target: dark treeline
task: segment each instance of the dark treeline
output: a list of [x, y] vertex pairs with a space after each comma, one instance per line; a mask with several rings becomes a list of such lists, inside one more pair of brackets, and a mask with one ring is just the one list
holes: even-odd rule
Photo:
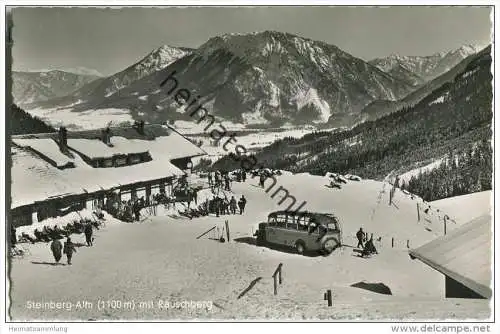
[[56, 130], [52, 127], [44, 123], [43, 121], [36, 117], [31, 116], [31, 115], [19, 107], [15, 104], [13, 104], [10, 109], [9, 126], [10, 124], [10, 133], [13, 135], [23, 134], [55, 132]]
[[488, 140], [484, 140], [475, 145], [459, 153], [450, 152], [445, 160], [439, 167], [412, 177], [407, 184], [401, 183], [401, 188], [420, 195], [425, 201], [432, 201], [444, 198], [462, 195], [492, 189], [492, 151], [491, 144]]

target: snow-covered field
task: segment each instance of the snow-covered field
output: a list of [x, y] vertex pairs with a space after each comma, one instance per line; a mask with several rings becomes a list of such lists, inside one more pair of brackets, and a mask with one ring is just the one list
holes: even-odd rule
[[482, 192], [459, 196], [449, 199], [444, 199], [431, 202], [433, 207], [434, 206], [445, 212], [453, 213], [453, 215], [458, 224], [462, 224], [465, 223], [492, 211], [493, 205], [493, 196], [492, 191], [484, 191]]
[[[328, 178], [304, 174], [278, 176], [278, 184], [289, 190], [297, 199], [297, 204], [307, 201], [304, 209], [312, 211], [333, 212], [340, 218], [346, 246], [329, 256], [304, 256], [253, 245], [251, 237], [258, 223], [264, 220], [269, 212], [285, 208], [287, 204], [278, 205], [279, 198], [273, 198], [257, 185], [257, 179], [250, 179], [245, 183], [232, 183], [235, 196], [245, 195], [248, 200], [247, 211], [242, 215], [188, 219], [168, 216], [155, 216], [134, 224], [111, 224], [96, 233], [95, 247], [79, 247], [71, 266], [55, 266], [47, 244], [26, 245], [32, 254], [22, 259], [13, 260], [11, 274], [11, 316], [15, 319], [75, 319], [84, 320], [153, 319], [292, 319], [296, 320], [313, 319], [340, 321], [359, 320], [485, 319], [491, 317], [489, 302], [484, 300], [444, 299], [444, 277], [420, 261], [410, 259], [406, 245], [408, 239], [411, 247], [417, 247], [442, 234], [440, 215], [445, 213], [456, 219], [465, 208], [479, 215], [485, 208], [476, 197], [484, 194], [470, 195], [469, 199], [452, 199], [426, 204], [420, 199], [396, 190], [393, 206], [388, 206], [389, 186], [372, 180], [350, 181], [340, 189], [325, 188]], [[354, 251], [354, 234], [360, 227], [382, 240], [376, 243], [380, 254], [368, 259], [359, 258]], [[67, 309], [28, 309], [28, 302], [92, 302], [87, 307]], [[392, 292], [392, 296], [350, 286], [359, 282], [385, 284]], [[279, 263], [283, 263], [283, 282], [274, 296], [271, 276]], [[230, 224], [231, 242], [222, 243], [212, 240], [220, 235], [226, 218]], [[417, 221], [416, 202], [423, 207], [430, 204], [431, 209], [421, 217], [430, 220], [425, 224]], [[166, 303], [197, 301], [199, 306], [171, 308], [160, 307]], [[322, 296], [330, 288], [333, 294], [333, 306], [328, 308]], [[202, 238], [195, 238], [214, 225], [219, 228]], [[253, 288], [239, 299], [239, 294], [260, 277]], [[390, 240], [394, 236], [397, 246], [391, 249]], [[104, 307], [98, 307], [100, 300], [105, 302]], [[438, 213], [435, 208], [438, 204], [441, 209]]]
[[292, 128], [282, 131], [272, 131], [250, 132], [247, 134], [241, 132], [235, 137], [236, 141], [233, 141], [226, 145], [226, 150], [224, 149], [224, 145], [229, 138], [230, 132], [228, 132], [228, 136], [222, 138], [217, 146], [211, 145], [212, 138], [200, 135], [190, 135], [189, 138], [199, 141], [201, 140], [204, 144], [200, 147], [207, 152], [209, 158], [214, 161], [227, 154], [234, 151], [236, 145], [241, 145], [245, 147], [248, 152], [255, 151], [269, 145], [278, 140], [289, 137], [299, 138], [314, 131], [310, 129], [298, 128]]
[[399, 176], [400, 181], [409, 182], [412, 176], [417, 177], [421, 173], [432, 171], [432, 170], [437, 168], [443, 163], [444, 159], [438, 159], [426, 165], [416, 168], [405, 173], [400, 175]]
[[107, 126], [110, 121], [114, 126], [126, 122], [133, 123], [133, 119], [128, 110], [112, 108], [93, 110], [89, 110], [82, 112], [72, 112], [72, 104], [64, 107], [58, 108], [42, 109], [44, 108], [30, 109], [29, 112], [31, 115], [36, 116], [53, 126], [58, 127], [64, 125], [69, 129], [76, 130], [103, 128]]

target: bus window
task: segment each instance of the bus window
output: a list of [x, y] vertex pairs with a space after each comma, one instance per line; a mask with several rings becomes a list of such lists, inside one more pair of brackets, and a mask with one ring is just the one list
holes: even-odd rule
[[[309, 217], [306, 217], [305, 215], [301, 216], [296, 217], [297, 221], [298, 227], [299, 230], [303, 230], [307, 231], [308, 229]], [[307, 221], [306, 219], [307, 218]]]
[[327, 227], [328, 227], [328, 231], [337, 231], [338, 229], [336, 224], [334, 223], [329, 223]]

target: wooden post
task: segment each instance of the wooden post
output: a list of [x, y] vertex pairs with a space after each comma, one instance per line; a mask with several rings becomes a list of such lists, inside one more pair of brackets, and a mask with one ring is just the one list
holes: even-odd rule
[[419, 223], [420, 221], [420, 216], [419, 207], [419, 203], [417, 203], [417, 217]]
[[282, 263], [280, 263], [275, 271], [272, 276], [273, 277], [274, 285], [274, 295], [277, 295], [277, 287], [278, 283], [281, 284], [282, 284]]
[[447, 217], [445, 214], [444, 219], [444, 235], [448, 234], [447, 233]]
[[392, 237], [392, 248], [394, 248], [394, 237]]
[[227, 237], [227, 242], [231, 241], [230, 240], [230, 236], [229, 223], [227, 219], [225, 222]]
[[324, 295], [324, 300], [327, 300], [328, 302], [328, 306], [331, 307], [332, 305], [332, 294], [331, 290], [327, 290], [327, 291]]
[[407, 242], [407, 248], [410, 248], [409, 241], [408, 239]]

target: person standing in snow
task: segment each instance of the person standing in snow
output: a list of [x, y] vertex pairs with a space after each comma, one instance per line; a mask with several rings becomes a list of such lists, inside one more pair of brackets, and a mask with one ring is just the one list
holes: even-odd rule
[[232, 196], [230, 202], [230, 206], [231, 214], [236, 214], [237, 203], [235, 198], [236, 197]]
[[52, 253], [56, 263], [58, 264], [62, 256], [62, 249], [63, 247], [61, 243], [58, 239], [54, 239], [51, 244], [50, 247]]
[[226, 173], [224, 178], [225, 182], [225, 190], [229, 191], [231, 190], [230, 185], [230, 178], [228, 173]]
[[68, 237], [65, 243], [64, 242], [63, 252], [67, 257], [67, 261], [68, 265], [71, 265], [71, 261], [72, 259], [73, 253], [77, 252], [76, 251], [75, 245], [74, 245], [69, 237]]
[[223, 215], [230, 214], [229, 204], [230, 204], [228, 199], [227, 198], [227, 197], [223, 199]]
[[221, 216], [220, 215], [221, 205], [221, 200], [218, 195], [213, 200], [216, 216], [217, 217]]
[[208, 174], [208, 183], [209, 187], [212, 187], [213, 186], [213, 182], [212, 171], [209, 171]]
[[218, 188], [220, 187], [221, 183], [221, 174], [219, 170], [218, 169], [215, 173], [215, 187]]
[[238, 200], [238, 205], [240, 210], [240, 214], [241, 216], [243, 212], [244, 212], [247, 200], [246, 199], [243, 195], [242, 195], [239, 201]]
[[356, 248], [360, 248], [362, 249], [364, 248], [363, 241], [365, 240], [366, 236], [362, 228], [360, 228], [358, 232], [356, 234], [357, 240], [358, 238], [358, 243], [356, 247]]
[[264, 172], [262, 171], [260, 174], [259, 180], [259, 184], [263, 189], [264, 187], [264, 183], [266, 179], [266, 176]]
[[87, 223], [85, 226], [84, 231], [85, 236], [87, 245], [87, 247], [93, 246], [92, 237], [93, 233], [93, 229], [91, 223]]

